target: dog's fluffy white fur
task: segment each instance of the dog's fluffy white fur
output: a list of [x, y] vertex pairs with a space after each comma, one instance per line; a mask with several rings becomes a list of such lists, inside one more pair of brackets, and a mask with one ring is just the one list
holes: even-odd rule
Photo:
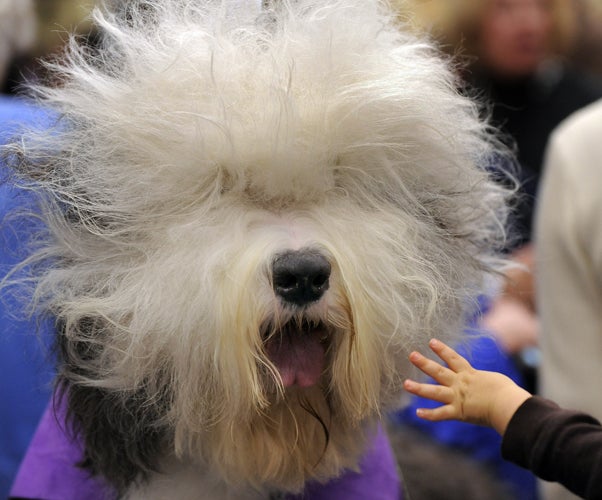
[[[39, 96], [62, 117], [48, 133], [27, 135], [7, 151], [21, 182], [38, 193], [48, 231], [32, 260], [45, 263], [35, 279], [35, 304], [59, 320], [61, 359], [59, 380], [69, 404], [74, 427], [83, 436], [89, 470], [105, 476], [124, 496], [150, 498], [164, 487], [172, 493], [214, 485], [216, 498], [300, 491], [308, 480], [325, 481], [356, 465], [375, 421], [399, 399], [408, 353], [434, 335], [445, 339], [458, 334], [485, 274], [493, 267], [491, 249], [503, 233], [505, 190], [497, 186], [482, 167], [496, 155], [489, 132], [472, 101], [459, 95], [453, 71], [428, 42], [403, 32], [385, 4], [371, 0], [290, 0], [260, 9], [244, 7], [245, 3], [192, 0], [137, 0], [116, 11], [96, 11], [95, 18], [105, 37], [98, 52], [72, 42], [66, 60], [54, 66], [61, 85], [36, 89]], [[274, 291], [272, 264], [279, 255], [306, 249], [325, 258], [330, 266], [329, 289], [319, 298], [302, 305], [286, 303]], [[325, 358], [320, 380], [293, 385], [283, 376], [288, 364], [294, 373], [315, 370], [314, 353]], [[285, 343], [299, 359], [278, 359], [277, 342]], [[311, 339], [291, 349], [291, 332]]]

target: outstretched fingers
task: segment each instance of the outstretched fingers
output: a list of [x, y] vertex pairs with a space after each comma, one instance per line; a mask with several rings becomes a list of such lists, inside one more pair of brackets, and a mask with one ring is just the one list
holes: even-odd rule
[[409, 379], [404, 381], [404, 388], [409, 392], [417, 396], [422, 397], [443, 403], [451, 403], [453, 400], [453, 391], [448, 387], [440, 385], [421, 383]]
[[418, 368], [424, 373], [432, 378], [440, 384], [447, 386], [452, 384], [455, 374], [453, 371], [437, 362], [426, 357], [415, 351], [410, 354], [409, 358], [412, 364]]
[[420, 408], [416, 410], [416, 415], [420, 418], [425, 420], [434, 421], [451, 420], [458, 419], [458, 414], [457, 410], [454, 406], [450, 405], [445, 405], [435, 408]]
[[403, 387], [414, 395], [442, 403], [444, 404], [437, 408], [421, 408], [416, 411], [417, 416], [424, 419], [434, 421], [457, 419], [464, 420], [464, 392], [461, 388], [462, 380], [474, 370], [468, 361], [447, 345], [440, 341], [433, 339], [428, 343], [432, 350], [447, 366], [430, 359], [415, 351], [410, 354], [409, 358], [412, 364], [436, 381], [439, 385], [435, 384], [421, 383], [411, 380], [406, 380]]
[[444, 405], [436, 408], [420, 408], [416, 410], [417, 416], [423, 419], [433, 421], [449, 420], [458, 418], [458, 411], [454, 404], [454, 397], [452, 389], [442, 386], [430, 384], [419, 383], [412, 380], [406, 380], [403, 385], [407, 391], [418, 396], [424, 397], [439, 402], [444, 403]]

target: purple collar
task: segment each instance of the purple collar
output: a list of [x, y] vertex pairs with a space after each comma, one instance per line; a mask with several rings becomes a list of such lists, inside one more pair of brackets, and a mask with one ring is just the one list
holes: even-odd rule
[[[115, 494], [101, 479], [91, 476], [77, 465], [83, 454], [82, 444], [71, 438], [65, 430], [65, 408], [59, 404], [53, 409], [50, 404], [42, 418], [18, 473], [11, 492], [11, 498], [46, 500], [115, 500]], [[401, 495], [401, 488], [394, 457], [388, 440], [381, 426], [379, 426], [370, 446], [360, 463], [361, 473], [349, 471], [326, 484], [310, 483], [302, 495], [287, 496], [287, 500], [331, 500], [335, 499], [362, 500], [369, 498], [375, 500], [398, 500]]]

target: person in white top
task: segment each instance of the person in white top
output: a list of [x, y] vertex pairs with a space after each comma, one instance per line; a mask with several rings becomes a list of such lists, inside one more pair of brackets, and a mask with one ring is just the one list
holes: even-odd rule
[[[536, 226], [537, 297], [542, 324], [541, 344], [542, 358], [540, 369], [540, 393], [563, 406], [579, 409], [602, 420], [602, 400], [599, 383], [602, 378], [602, 100], [575, 113], [561, 124], [552, 135], [547, 150], [545, 172], [537, 209]], [[564, 500], [578, 498], [557, 485], [545, 484], [542, 489], [544, 500]]]

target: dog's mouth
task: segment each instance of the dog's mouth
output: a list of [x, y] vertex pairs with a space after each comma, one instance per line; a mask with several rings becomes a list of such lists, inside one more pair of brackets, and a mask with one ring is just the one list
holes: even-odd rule
[[278, 370], [284, 387], [298, 386], [303, 387], [309, 387], [317, 384], [325, 370], [327, 355], [331, 337], [330, 330], [326, 324], [320, 321], [316, 322], [305, 319], [300, 320], [292, 319], [278, 329], [271, 324], [267, 324], [262, 330], [262, 337], [264, 341], [264, 347], [268, 357]]

